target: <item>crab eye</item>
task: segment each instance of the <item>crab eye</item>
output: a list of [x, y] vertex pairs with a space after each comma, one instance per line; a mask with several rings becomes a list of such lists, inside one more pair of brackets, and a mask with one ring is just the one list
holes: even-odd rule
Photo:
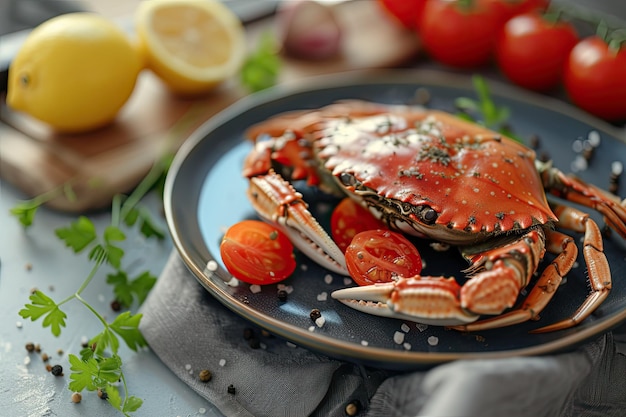
[[342, 173], [341, 173], [339, 178], [342, 184], [346, 186], [355, 186], [357, 183], [356, 178], [351, 174], [344, 172]]
[[438, 216], [437, 212], [434, 209], [430, 208], [426, 208], [422, 213], [422, 218], [425, 222], [429, 224], [433, 224], [436, 220]]

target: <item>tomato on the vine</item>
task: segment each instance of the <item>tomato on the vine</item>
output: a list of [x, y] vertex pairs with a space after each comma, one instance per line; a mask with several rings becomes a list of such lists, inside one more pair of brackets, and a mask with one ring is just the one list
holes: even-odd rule
[[292, 274], [296, 266], [293, 250], [293, 246], [286, 235], [271, 225], [257, 220], [245, 220], [231, 226], [226, 232], [220, 245], [220, 253], [226, 269], [236, 278], [247, 283], [260, 285], [273, 283], [283, 280]]
[[409, 29], [413, 29], [416, 28], [421, 18], [422, 13], [427, 0], [378, 0], [379, 4], [381, 4], [384, 10], [391, 14], [393, 18], [397, 19], [400, 24]]
[[502, 18], [505, 22], [514, 17], [521, 14], [533, 12], [542, 12], [548, 9], [550, 1], [548, 0], [481, 0], [492, 3], [494, 7], [499, 8]]
[[390, 282], [396, 277], [410, 277], [420, 274], [422, 267], [421, 256], [413, 244], [401, 234], [393, 231], [377, 229], [365, 231], [357, 234], [345, 251], [346, 265], [352, 279], [359, 285], [369, 285], [382, 282]]
[[475, 67], [487, 64], [491, 58], [496, 36], [504, 23], [500, 8], [487, 1], [470, 1], [428, 0], [425, 6], [420, 24], [420, 35], [425, 49], [432, 58], [446, 65], [457, 67]]
[[517, 15], [511, 19], [505, 24], [496, 44], [496, 60], [501, 71], [513, 82], [526, 88], [539, 91], [545, 91], [558, 85], [561, 81], [565, 63], [572, 49], [578, 41], [578, 36], [572, 24], [564, 21], [550, 21], [537, 12]]
[[387, 229], [386, 225], [375, 217], [367, 209], [360, 205], [352, 199], [347, 197], [342, 200], [334, 209], [331, 216], [331, 236], [339, 248], [344, 252], [353, 239], [355, 235], [363, 231], [375, 229]]
[[612, 48], [599, 36], [591, 36], [580, 41], [572, 50], [566, 64], [564, 79], [565, 88], [571, 100], [581, 108], [601, 118], [611, 121], [619, 121], [626, 120], [626, 46], [617, 50]]

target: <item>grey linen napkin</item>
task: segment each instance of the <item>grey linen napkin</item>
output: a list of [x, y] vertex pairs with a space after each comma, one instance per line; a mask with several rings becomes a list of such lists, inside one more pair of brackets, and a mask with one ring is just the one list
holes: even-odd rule
[[[174, 251], [155, 287], [143, 305], [141, 329], [151, 348], [172, 371], [195, 391], [214, 405], [226, 416], [345, 416], [346, 404], [359, 402], [362, 416], [425, 416], [434, 417], [489, 416], [568, 417], [590, 416], [623, 417], [626, 410], [626, 325], [593, 341], [572, 352], [552, 356], [485, 360], [462, 360], [438, 366], [423, 372], [400, 373], [374, 369], [339, 361], [294, 345], [265, 333], [226, 308], [208, 294], [186, 268], [178, 254]], [[199, 374], [202, 369], [209, 369], [213, 378], [207, 382], [200, 381]], [[233, 394], [228, 392], [229, 384], [236, 390]]]

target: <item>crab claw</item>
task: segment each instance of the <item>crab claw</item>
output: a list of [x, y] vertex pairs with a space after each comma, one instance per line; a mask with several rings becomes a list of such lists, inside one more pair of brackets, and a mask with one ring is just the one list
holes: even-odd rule
[[307, 256], [320, 265], [334, 272], [344, 275], [348, 275], [345, 263], [345, 258], [343, 253], [331, 238], [310, 213], [300, 193], [293, 188], [294, 187], [271, 169], [267, 175], [251, 177], [248, 192], [248, 197], [256, 211], [263, 220], [276, 226], [287, 235], [293, 244]]
[[461, 308], [459, 300], [459, 286], [453, 278], [416, 276], [409, 278], [401, 278], [397, 281], [366, 286], [347, 288], [334, 291], [331, 296], [348, 306], [362, 312], [379, 316], [407, 320], [430, 325], [445, 326], [453, 326], [472, 322], [477, 320], [478, 316]]

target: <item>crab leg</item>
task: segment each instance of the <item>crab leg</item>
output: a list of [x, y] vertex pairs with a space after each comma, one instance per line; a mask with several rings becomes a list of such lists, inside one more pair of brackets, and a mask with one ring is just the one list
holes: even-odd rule
[[294, 187], [271, 169], [268, 174], [251, 178], [247, 194], [254, 208], [263, 220], [276, 226], [287, 235], [294, 245], [300, 249], [304, 254], [322, 266], [339, 274], [348, 275], [345, 264], [345, 259], [342, 252], [310, 213], [307, 205], [302, 198], [302, 194], [296, 191]]
[[460, 287], [453, 278], [416, 276], [411, 278], [404, 278], [394, 282], [342, 289], [333, 292], [331, 296], [350, 307], [362, 312], [379, 316], [420, 322], [424, 324], [441, 325], [455, 325], [472, 322], [480, 317], [461, 308], [459, 301], [459, 295]]
[[610, 293], [611, 287], [611, 274], [609, 264], [603, 250], [602, 236], [599, 227], [587, 214], [573, 208], [564, 206], [556, 206], [555, 211], [559, 218], [561, 226], [579, 232], [584, 232], [583, 249], [583, 254], [587, 268], [591, 292], [582, 304], [571, 317], [556, 323], [534, 330], [535, 333], [555, 331], [575, 326], [590, 315], [600, 306]]
[[[464, 254], [473, 264], [468, 270], [471, 275], [469, 281], [462, 287], [458, 285], [454, 278], [432, 277], [420, 277], [404, 278], [392, 283], [343, 289], [332, 293], [332, 297], [351, 307], [367, 313], [405, 319], [427, 324], [455, 326], [460, 329], [468, 328], [482, 314], [498, 314], [514, 305], [518, 297], [520, 289], [526, 286], [544, 253], [544, 236], [543, 229], [536, 229], [528, 232], [517, 240], [504, 246], [472, 254]], [[495, 328], [508, 324], [504, 321], [495, 323]], [[574, 244], [574, 260], [576, 255]]]
[[545, 163], [536, 161], [537, 168], [541, 175], [546, 190], [557, 196], [572, 202], [577, 203], [596, 210], [603, 215], [607, 224], [624, 238], [626, 238], [626, 200], [621, 202], [617, 196], [612, 195], [601, 189], [571, 176], [566, 175], [561, 171], [552, 167], [550, 163]]

